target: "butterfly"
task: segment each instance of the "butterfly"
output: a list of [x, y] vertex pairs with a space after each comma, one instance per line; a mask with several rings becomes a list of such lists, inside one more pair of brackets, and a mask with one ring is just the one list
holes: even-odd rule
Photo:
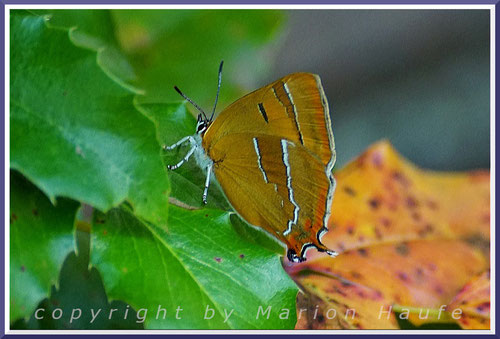
[[214, 119], [215, 112], [220, 90], [223, 62], [221, 62], [218, 74], [218, 87], [215, 103], [210, 117], [193, 101], [174, 86], [175, 90], [198, 110], [196, 134], [187, 136], [170, 146], [163, 146], [167, 150], [171, 150], [185, 143], [189, 143], [191, 147], [183, 159], [177, 164], [167, 167], [173, 171], [194, 155], [199, 166], [207, 171], [205, 186], [202, 200], [206, 204], [210, 179], [213, 173], [228, 200], [236, 212], [250, 224], [264, 229], [287, 246], [287, 258], [293, 262], [306, 261], [306, 252], [312, 247], [333, 257], [338, 254], [321, 243], [321, 239], [327, 229], [335, 186], [335, 181], [332, 172], [336, 157], [334, 141], [328, 105], [319, 76], [308, 73], [295, 73], [288, 75], [241, 98], [227, 107]]

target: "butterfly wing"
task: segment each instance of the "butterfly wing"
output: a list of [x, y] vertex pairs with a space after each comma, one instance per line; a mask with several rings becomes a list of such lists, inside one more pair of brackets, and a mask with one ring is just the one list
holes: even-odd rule
[[318, 75], [307, 73], [295, 73], [284, 77], [239, 99], [221, 112], [205, 133], [203, 143], [206, 150], [217, 143], [219, 139], [227, 134], [237, 132], [253, 134], [264, 134], [277, 136], [290, 140], [303, 146], [319, 158], [330, 172], [333, 168], [336, 157], [334, 141], [328, 104]]
[[204, 134], [202, 144], [208, 155], [215, 163], [214, 172], [228, 199], [237, 212], [251, 224], [262, 227], [289, 246], [289, 259], [295, 261], [304, 260], [306, 249], [313, 247], [333, 255], [321, 242], [329, 217], [335, 182], [331, 172], [335, 161], [335, 151], [328, 106], [319, 77], [308, 73], [294, 73], [249, 94], [235, 102], [221, 112]]
[[224, 136], [212, 149], [211, 157], [215, 159], [214, 172], [229, 201], [236, 211], [249, 223], [263, 228], [286, 244], [289, 250], [288, 256], [291, 261], [302, 261], [308, 248], [315, 247], [321, 251], [332, 253], [321, 242], [321, 236], [326, 230], [325, 225], [330, 209], [334, 183], [325, 171], [325, 165], [313, 154], [300, 144], [275, 136], [260, 134], [235, 133]]

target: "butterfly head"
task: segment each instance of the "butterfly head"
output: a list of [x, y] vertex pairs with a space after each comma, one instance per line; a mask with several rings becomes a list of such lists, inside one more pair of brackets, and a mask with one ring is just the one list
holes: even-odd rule
[[180, 95], [194, 106], [199, 112], [197, 119], [196, 134], [201, 135], [206, 131], [213, 119], [218, 100], [221, 84], [221, 77], [223, 64], [222, 60], [219, 67], [218, 78], [218, 83], [217, 92], [216, 96], [215, 101], [211, 115], [208, 117], [202, 109], [192, 100], [188, 97], [175, 85], [174, 88]]
[[196, 134], [201, 135], [206, 131], [211, 121], [206, 118], [205, 116], [200, 113], [201, 114], [198, 114], [196, 129]]

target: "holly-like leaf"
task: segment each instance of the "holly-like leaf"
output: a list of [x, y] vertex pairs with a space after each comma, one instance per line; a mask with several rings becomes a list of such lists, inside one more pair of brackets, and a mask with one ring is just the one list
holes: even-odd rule
[[125, 300], [141, 314], [147, 314], [145, 327], [151, 329], [292, 329], [296, 323], [295, 306], [297, 287], [282, 268], [278, 255], [240, 237], [232, 227], [229, 213], [211, 209], [189, 210], [171, 206], [168, 226], [166, 230], [149, 223], [143, 223], [126, 210], [114, 209], [106, 214], [97, 214], [94, 220], [91, 254], [91, 262], [101, 273], [109, 298]]
[[49, 293], [51, 285], [55, 284], [65, 256], [74, 249], [74, 242], [73, 237], [75, 216], [78, 206], [76, 202], [65, 199], [57, 199], [57, 205], [53, 206], [43, 194], [18, 173], [11, 171], [10, 187], [10, 320], [14, 321], [20, 318], [26, 318], [31, 314], [38, 303]]
[[44, 18], [31, 15], [25, 12], [13, 11], [11, 15], [11, 100], [11, 167], [20, 171], [54, 201], [56, 196], [65, 196], [90, 204], [101, 210], [107, 210], [125, 200], [131, 203], [137, 215], [155, 223], [164, 225], [167, 219], [168, 195], [170, 188], [166, 172], [160, 157], [160, 149], [155, 137], [154, 124], [133, 107], [133, 93], [111, 80], [99, 66], [101, 53], [77, 47], [73, 43], [77, 31], [48, 27]]
[[[299, 320], [297, 328], [398, 328], [396, 314], [415, 323], [453, 321], [446, 307], [462, 287], [472, 277], [488, 268], [489, 222], [489, 176], [487, 172], [457, 173], [436, 173], [420, 170], [400, 157], [386, 141], [374, 145], [356, 160], [336, 173], [337, 185], [329, 226], [330, 230], [322, 239], [327, 246], [340, 252], [339, 257], [333, 259], [310, 250], [307, 261], [301, 264], [287, 266], [288, 271], [305, 292], [305, 299], [300, 302], [309, 306], [309, 313], [313, 313], [315, 306], [323, 312], [320, 318], [309, 315]], [[349, 309], [355, 309], [356, 317], [345, 316]], [[337, 318], [332, 318], [333, 313], [330, 309], [336, 310]]]
[[463, 329], [490, 329], [490, 272], [486, 271], [480, 275], [473, 278], [464, 286], [453, 300], [448, 306], [448, 312], [456, 312], [456, 320]]

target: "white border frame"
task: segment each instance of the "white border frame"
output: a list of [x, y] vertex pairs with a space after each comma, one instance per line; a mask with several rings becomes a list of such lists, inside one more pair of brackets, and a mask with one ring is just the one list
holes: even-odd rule
[[[310, 334], [322, 335], [341, 334], [383, 334], [387, 335], [416, 334], [468, 335], [473, 334], [495, 334], [496, 325], [495, 298], [496, 279], [495, 274], [495, 153], [495, 73], [496, 66], [495, 61], [495, 5], [360, 5], [218, 5], [77, 5], [23, 5], [5, 4], [5, 85], [5, 141], [5, 176], [4, 180], [5, 188], [4, 196], [5, 202], [5, 254], [5, 315], [4, 324], [6, 334], [18, 334], [22, 335], [31, 334], [41, 334], [45, 335], [60, 334], [120, 334], [124, 335], [151, 334], [274, 334], [295, 334], [299, 335]], [[10, 29], [10, 10], [15, 9], [144, 9], [142, 8], [153, 9], [313, 9], [317, 10], [326, 9], [370, 9], [375, 10], [398, 9], [475, 9], [490, 10], [490, 229], [491, 245], [490, 249], [491, 283], [490, 296], [491, 300], [490, 319], [490, 330], [348, 330], [218, 330], [45, 330], [41, 331], [31, 330], [10, 330], [9, 316], [10, 312], [10, 272], [9, 268], [10, 242], [9, 224], [10, 210], [10, 184], [9, 180], [10, 166], [10, 128], [9, 124], [10, 100], [10, 41], [9, 37]]]

